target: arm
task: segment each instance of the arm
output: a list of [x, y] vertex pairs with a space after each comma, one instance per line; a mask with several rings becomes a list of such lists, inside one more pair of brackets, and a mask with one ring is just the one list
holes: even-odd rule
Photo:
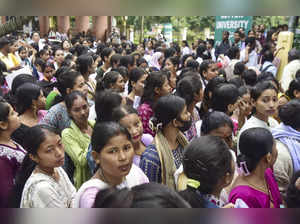
[[158, 153], [157, 152], [153, 144], [152, 146], [148, 147], [147, 148], [143, 154], [142, 154], [140, 163], [140, 167], [144, 173], [145, 173], [148, 178], [150, 182], [155, 182], [160, 183], [162, 182], [161, 175], [161, 166]]
[[87, 148], [83, 149], [79, 144], [78, 140], [71, 129], [67, 128], [62, 133], [62, 142], [65, 148], [66, 153], [68, 153], [68, 154], [74, 163], [75, 167], [77, 165], [81, 167], [82, 167], [86, 166], [87, 162], [86, 155], [87, 157]]

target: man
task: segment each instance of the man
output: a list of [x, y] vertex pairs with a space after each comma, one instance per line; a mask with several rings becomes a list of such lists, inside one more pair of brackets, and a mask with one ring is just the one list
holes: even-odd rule
[[228, 51], [227, 50], [231, 47], [231, 44], [229, 40], [229, 32], [227, 31], [223, 31], [222, 41], [217, 47], [216, 46], [215, 55], [217, 59], [219, 55], [224, 54]]
[[240, 50], [241, 48], [241, 36], [240, 38], [241, 35], [239, 31], [237, 29], [234, 33], [234, 39], [233, 46], [235, 46], [239, 47]]

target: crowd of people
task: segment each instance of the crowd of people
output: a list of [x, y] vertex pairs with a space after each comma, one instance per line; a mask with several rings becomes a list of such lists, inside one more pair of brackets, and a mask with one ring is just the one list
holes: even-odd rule
[[120, 40], [112, 38], [105, 42], [98, 41], [89, 33], [60, 36], [60, 41], [48, 41], [58, 34], [50, 30], [48, 38], [41, 39], [38, 32], [33, 32], [31, 36], [10, 34], [0, 38], [0, 78], [1, 88], [0, 109], [0, 207], [35, 208], [122, 208], [138, 207], [201, 208], [263, 208], [300, 207], [300, 50], [294, 49], [289, 50], [288, 63], [284, 69], [281, 80], [277, 81], [277, 72], [281, 61], [278, 56], [277, 39], [280, 32], [287, 30], [285, 25], [265, 30], [264, 25], [255, 26], [247, 34], [242, 28], [235, 30], [233, 43], [229, 39], [229, 33], [225, 30], [221, 43], [215, 46], [213, 39], [197, 40], [190, 47], [188, 42], [170, 43], [152, 38], [145, 39], [143, 43], [136, 45], [121, 36]]

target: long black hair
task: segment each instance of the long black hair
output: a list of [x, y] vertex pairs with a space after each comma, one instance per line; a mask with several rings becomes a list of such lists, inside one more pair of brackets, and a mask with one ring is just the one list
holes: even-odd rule
[[234, 170], [232, 170], [232, 156], [226, 143], [219, 137], [207, 135], [208, 136], [202, 136], [193, 140], [186, 148], [184, 153], [183, 164], [184, 174], [189, 178], [200, 182], [200, 186], [197, 188], [192, 187], [188, 185], [186, 190], [181, 192], [180, 193], [183, 198], [190, 203], [192, 207], [203, 207], [204, 205], [203, 200], [197, 195], [197, 191], [203, 194], [211, 194], [216, 188], [222, 178], [224, 178], [227, 173], [233, 174]]
[[57, 131], [53, 128], [47, 125], [39, 125], [29, 128], [26, 134], [24, 142], [24, 148], [27, 152], [27, 153], [23, 161], [20, 169], [17, 174], [15, 184], [12, 192], [11, 203], [11, 207], [19, 208], [20, 206], [21, 199], [23, 190], [26, 182], [32, 173], [35, 168], [37, 164], [32, 160], [31, 160], [29, 155], [37, 155], [38, 150], [43, 142], [45, 141], [47, 134], [52, 133], [56, 134], [58, 135]]

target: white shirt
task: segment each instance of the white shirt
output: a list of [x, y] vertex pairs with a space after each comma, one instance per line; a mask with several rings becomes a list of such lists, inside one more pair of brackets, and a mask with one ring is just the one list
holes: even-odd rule
[[267, 72], [271, 72], [276, 79], [277, 72], [277, 69], [274, 64], [268, 61], [265, 61], [263, 65], [262, 66], [261, 72], [262, 71]]
[[300, 60], [293, 60], [285, 66], [283, 71], [282, 76], [280, 81], [281, 85], [285, 92], [286, 91], [287, 91], [289, 87], [289, 85], [295, 77], [296, 73], [300, 68]]
[[[247, 67], [257, 67], [258, 65], [258, 55], [255, 50], [256, 49], [252, 50], [250, 54], [249, 53], [248, 62], [246, 64]], [[241, 51], [240, 58], [241, 61], [245, 61], [245, 49]]]

